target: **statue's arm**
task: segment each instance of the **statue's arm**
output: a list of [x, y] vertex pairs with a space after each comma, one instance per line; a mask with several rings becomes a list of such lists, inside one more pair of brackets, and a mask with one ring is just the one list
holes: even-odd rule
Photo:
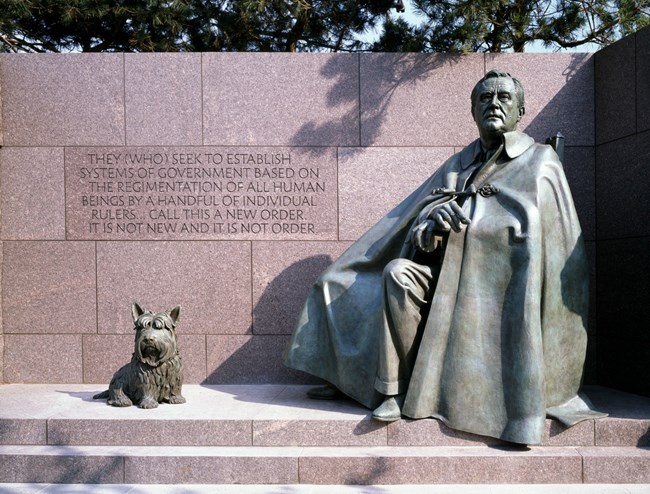
[[438, 201], [424, 208], [419, 215], [411, 231], [411, 241], [417, 250], [424, 252], [432, 252], [439, 246], [443, 238], [452, 231], [457, 233], [461, 231], [470, 223], [470, 219], [457, 202], [453, 199], [447, 199], [442, 202]]

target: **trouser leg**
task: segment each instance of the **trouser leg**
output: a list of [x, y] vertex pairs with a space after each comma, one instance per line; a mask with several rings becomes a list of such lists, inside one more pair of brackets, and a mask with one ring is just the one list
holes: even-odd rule
[[383, 277], [383, 323], [379, 340], [379, 366], [375, 384], [376, 390], [385, 395], [396, 395], [406, 392], [418, 349], [421, 335], [421, 323], [435, 285], [434, 274], [431, 267], [418, 264], [406, 259], [397, 259], [390, 262], [384, 270]]

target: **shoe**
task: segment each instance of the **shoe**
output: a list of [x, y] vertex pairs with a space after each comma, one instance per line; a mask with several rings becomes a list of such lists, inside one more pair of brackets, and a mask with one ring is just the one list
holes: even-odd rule
[[334, 386], [330, 384], [325, 385], [317, 387], [307, 390], [307, 396], [312, 399], [327, 400], [332, 400], [336, 399], [343, 398], [343, 393]]
[[387, 397], [381, 405], [373, 411], [373, 418], [380, 421], [391, 422], [399, 420], [401, 417], [401, 409], [404, 399], [404, 395], [399, 395]]

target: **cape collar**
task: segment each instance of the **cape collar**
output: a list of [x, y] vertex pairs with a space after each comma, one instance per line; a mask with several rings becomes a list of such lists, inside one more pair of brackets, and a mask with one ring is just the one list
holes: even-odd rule
[[[513, 131], [503, 134], [505, 147], [504, 151], [510, 159], [514, 159], [522, 154], [534, 143], [534, 139], [522, 132], [516, 131]], [[475, 162], [482, 152], [481, 139], [477, 139], [461, 151], [460, 156], [460, 164], [463, 169], [467, 168], [471, 164]]]

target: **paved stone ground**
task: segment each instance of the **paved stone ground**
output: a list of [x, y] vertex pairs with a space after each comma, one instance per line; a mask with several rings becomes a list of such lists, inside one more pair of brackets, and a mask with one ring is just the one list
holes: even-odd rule
[[650, 484], [587, 484], [517, 485], [424, 485], [376, 486], [324, 486], [302, 485], [100, 485], [66, 484], [0, 484], [0, 494], [118, 494], [284, 494], [650, 494]]
[[[304, 386], [267, 385], [263, 386], [186, 386], [184, 392], [192, 406], [162, 406], [156, 409], [144, 411], [135, 407], [117, 409], [91, 399], [94, 392], [101, 391], [105, 385], [0, 385], [0, 425], [4, 425], [1, 450], [23, 449], [33, 451], [46, 449], [89, 450], [97, 449], [110, 457], [116, 455], [112, 450], [123, 447], [126, 455], [150, 449], [156, 446], [142, 446], [159, 432], [159, 428], [130, 427], [142, 423], [143, 415], [151, 422], [174, 423], [181, 431], [171, 438], [176, 446], [171, 450], [163, 444], [157, 457], [177, 456], [174, 466], [190, 455], [191, 447], [183, 444], [201, 444], [197, 457], [205, 456], [205, 449], [220, 450], [224, 447], [208, 448], [209, 444], [221, 444], [225, 439], [239, 438], [227, 424], [244, 425], [245, 449], [264, 449], [265, 458], [271, 449], [282, 449], [273, 442], [279, 438], [289, 445], [303, 440], [311, 447], [318, 443], [316, 439], [343, 443], [341, 448], [351, 455], [348, 442], [372, 441], [367, 446], [384, 450], [409, 452], [413, 445], [413, 435], [402, 434], [405, 441], [394, 447], [387, 446], [388, 434], [384, 428], [359, 430], [359, 424], [366, 425], [369, 411], [350, 401], [322, 402], [306, 399]], [[299, 485], [214, 485], [207, 482], [234, 482], [221, 476], [207, 478], [204, 485], [195, 475], [184, 480], [195, 484], [149, 485], [127, 477], [123, 473], [111, 482], [132, 482], [132, 484], [0, 484], [0, 494], [64, 493], [115, 494], [152, 494], [156, 493], [223, 494], [493, 494], [650, 494], [650, 484], [595, 484], [423, 485], [323, 486], [310, 483]], [[583, 457], [597, 462], [590, 473], [617, 473], [615, 477], [601, 476], [593, 478], [592, 482], [649, 482], [650, 463], [644, 458], [649, 457], [650, 399], [602, 389], [594, 391], [592, 398], [610, 417], [584, 431], [588, 437], [574, 436], [573, 431], [580, 431], [578, 426], [548, 439], [555, 441], [567, 434], [571, 450], [606, 452], [605, 458], [596, 454]], [[91, 477], [78, 478], [60, 475], [30, 477], [12, 476], [0, 467], [5, 481], [97, 482]], [[488, 452], [479, 457], [503, 454], [498, 448], [487, 448], [475, 439], [466, 451], [477, 449]], [[451, 437], [439, 431], [430, 436], [446, 445], [448, 440], [466, 442], [464, 438]], [[251, 482], [294, 482], [291, 478], [255, 477]], [[491, 477], [491, 482], [518, 482], [509, 472], [506, 476]], [[565, 480], [556, 476], [545, 482], [580, 482], [580, 473]], [[339, 458], [341, 466], [359, 475], [359, 464], [347, 465]], [[325, 482], [335, 483], [332, 470], [323, 473]], [[40, 472], [48, 466], [37, 461], [29, 463]], [[86, 446], [88, 437], [108, 446]], [[32, 471], [15, 461], [15, 472]], [[328, 434], [313, 435], [314, 429], [323, 428], [324, 423]], [[597, 437], [599, 446], [580, 447], [588, 438], [592, 446]], [[626, 450], [624, 457], [611, 456], [618, 450]], [[152, 482], [161, 478], [150, 476], [141, 482]], [[552, 451], [555, 447], [540, 447], [540, 452]], [[180, 474], [167, 481], [182, 482]], [[210, 422], [211, 428], [201, 427], [201, 421]], [[253, 436], [260, 443], [264, 446], [252, 446]], [[402, 481], [412, 482], [414, 476], [410, 475]], [[428, 425], [414, 420], [411, 425]], [[68, 463], [61, 471], [69, 474]], [[396, 483], [395, 476], [384, 480]], [[121, 434], [114, 433], [119, 423]], [[583, 470], [583, 482], [589, 481]], [[457, 476], [449, 481], [462, 481]], [[533, 482], [527, 477], [522, 482]]]

